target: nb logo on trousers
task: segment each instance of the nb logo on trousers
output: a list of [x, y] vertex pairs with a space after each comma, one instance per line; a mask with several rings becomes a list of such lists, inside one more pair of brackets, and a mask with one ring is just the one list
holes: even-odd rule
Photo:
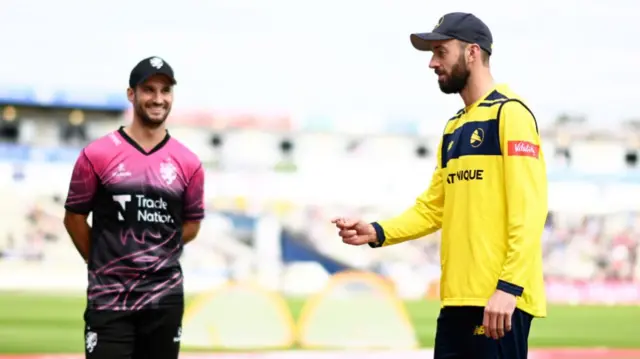
[[476, 326], [473, 333], [474, 336], [478, 336], [485, 335], [485, 329], [483, 325], [478, 325], [480, 326]]
[[182, 329], [183, 328], [179, 327], [177, 333], [177, 335], [173, 338], [173, 342], [176, 343], [180, 342], [182, 333]]

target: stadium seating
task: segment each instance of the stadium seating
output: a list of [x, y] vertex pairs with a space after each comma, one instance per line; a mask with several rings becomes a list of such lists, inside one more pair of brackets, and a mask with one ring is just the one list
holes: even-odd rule
[[[247, 179], [235, 174], [210, 171], [209, 213], [203, 226], [200, 238], [187, 248], [183, 260], [185, 270], [196, 278], [192, 282], [195, 287], [204, 289], [230, 276], [249, 278], [255, 275], [255, 264], [260, 255], [250, 240], [252, 227], [230, 219], [225, 213], [241, 213], [255, 219], [266, 214], [276, 216], [284, 227], [301, 234], [316, 250], [356, 268], [378, 271], [397, 281], [398, 289], [403, 296], [421, 297], [431, 281], [439, 276], [438, 235], [389, 248], [383, 251], [371, 251], [366, 248], [346, 247], [335, 239], [335, 231], [329, 220], [337, 213], [360, 215], [372, 219], [393, 215], [410, 203], [422, 184], [405, 182], [405, 187], [389, 187], [392, 179], [382, 178], [362, 186], [335, 188], [340, 185], [335, 179], [318, 177], [314, 174], [256, 174]], [[633, 192], [639, 190], [631, 184], [557, 181], [550, 184], [550, 202], [552, 210], [544, 239], [546, 271], [549, 278], [580, 280], [608, 279], [628, 281], [640, 278], [638, 235], [640, 228], [640, 218], [633, 209]], [[7, 177], [0, 179], [0, 192], [6, 204], [0, 212], [5, 223], [0, 241], [1, 260], [55, 263], [76, 262], [76, 254], [61, 223], [63, 211], [62, 203], [71, 164], [46, 164], [30, 163], [21, 168], [26, 177], [18, 183]], [[336, 191], [311, 190], [323, 184]], [[381, 193], [375, 198], [366, 198], [367, 193]], [[5, 173], [13, 171], [5, 166]], [[349, 203], [361, 203], [355, 207]]]

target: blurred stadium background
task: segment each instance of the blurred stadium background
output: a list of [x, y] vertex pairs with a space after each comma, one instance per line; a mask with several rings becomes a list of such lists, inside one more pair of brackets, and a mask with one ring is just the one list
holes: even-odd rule
[[[375, 219], [402, 211], [428, 184], [443, 123], [460, 106], [458, 97], [441, 95], [428, 68], [428, 55], [414, 51], [407, 40], [409, 32], [428, 30], [442, 13], [461, 10], [475, 12], [491, 26], [496, 42], [493, 68], [498, 81], [506, 81], [532, 104], [542, 129], [550, 179], [550, 212], [543, 240], [550, 310], [548, 319], [536, 321], [530, 338], [534, 358], [640, 358], [640, 166], [640, 119], [638, 91], [640, 47], [625, 35], [640, 34], [635, 17], [640, 5], [630, 0], [506, 1], [456, 1], [456, 6], [419, 0], [276, 1], [113, 1], [98, 3], [76, 1], [3, 0], [2, 57], [5, 65], [0, 67], [0, 212], [0, 358], [22, 355], [82, 354], [82, 319], [85, 270], [62, 225], [63, 203], [74, 161], [82, 145], [128, 122], [130, 115], [124, 92], [129, 69], [143, 56], [162, 55], [176, 70], [179, 85], [169, 127], [172, 135], [190, 146], [206, 164], [208, 215], [198, 239], [186, 248], [183, 263], [189, 300], [182, 340], [186, 357], [212, 357], [206, 352], [223, 350], [232, 359], [250, 350], [252, 357], [347, 357], [351, 355], [377, 357], [429, 357], [437, 315], [439, 234], [383, 250], [342, 246], [328, 220], [335, 214]], [[330, 354], [314, 351], [328, 348], [339, 350]]]

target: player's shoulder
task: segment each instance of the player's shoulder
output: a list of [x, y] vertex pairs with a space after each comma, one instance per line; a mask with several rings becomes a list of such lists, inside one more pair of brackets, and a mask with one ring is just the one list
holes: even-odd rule
[[500, 85], [484, 100], [492, 106], [497, 113], [497, 115], [501, 115], [507, 111], [515, 111], [533, 114], [526, 100], [507, 85]]
[[448, 119], [447, 123], [451, 122], [461, 117], [465, 113], [465, 109], [463, 108], [459, 110], [458, 110], [455, 115]]
[[492, 92], [487, 96], [486, 100], [500, 101], [515, 100], [520, 100], [523, 98], [509, 86], [505, 84], [501, 84], [496, 86]]
[[507, 107], [515, 107], [528, 108], [528, 106], [521, 96], [520, 96], [507, 85], [498, 85], [491, 91], [485, 97], [478, 101], [476, 105], [458, 110], [455, 115], [448, 120], [446, 128], [452, 130], [463, 125], [465, 123], [455, 123], [455, 120], [466, 115], [470, 115], [475, 120], [488, 120], [495, 119], [500, 116], [503, 109]]
[[103, 136], [92, 141], [84, 147], [83, 152], [86, 157], [92, 162], [102, 162], [112, 158], [116, 155], [118, 151], [124, 150], [125, 147], [123, 146], [124, 140], [117, 130], [115, 130]]
[[193, 152], [193, 151], [180, 141], [172, 136], [169, 143], [172, 147], [171, 150], [174, 157], [179, 159], [182, 164], [191, 167], [195, 170], [201, 166], [201, 161], [198, 155]]
[[500, 92], [501, 97], [499, 108], [497, 106], [496, 117], [501, 125], [507, 122], [511, 124], [511, 126], [527, 126], [532, 122], [535, 126], [537, 132], [538, 130], [537, 120], [534, 113], [524, 99], [508, 87], [504, 86], [495, 90]]

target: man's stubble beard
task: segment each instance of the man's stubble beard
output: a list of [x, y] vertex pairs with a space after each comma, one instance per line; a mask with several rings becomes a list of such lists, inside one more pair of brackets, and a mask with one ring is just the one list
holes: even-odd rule
[[459, 60], [452, 68], [451, 73], [448, 80], [443, 83], [439, 82], [439, 86], [442, 92], [446, 94], [453, 94], [460, 93], [467, 86], [468, 80], [470, 76], [470, 72], [466, 65], [464, 61], [464, 57], [462, 55]]
[[169, 114], [170, 114], [171, 108], [168, 108], [165, 116], [160, 120], [152, 120], [146, 113], [142, 104], [139, 103], [138, 102], [134, 108], [135, 114], [139, 119], [144, 127], [152, 129], [156, 129], [162, 126], [165, 122]]

